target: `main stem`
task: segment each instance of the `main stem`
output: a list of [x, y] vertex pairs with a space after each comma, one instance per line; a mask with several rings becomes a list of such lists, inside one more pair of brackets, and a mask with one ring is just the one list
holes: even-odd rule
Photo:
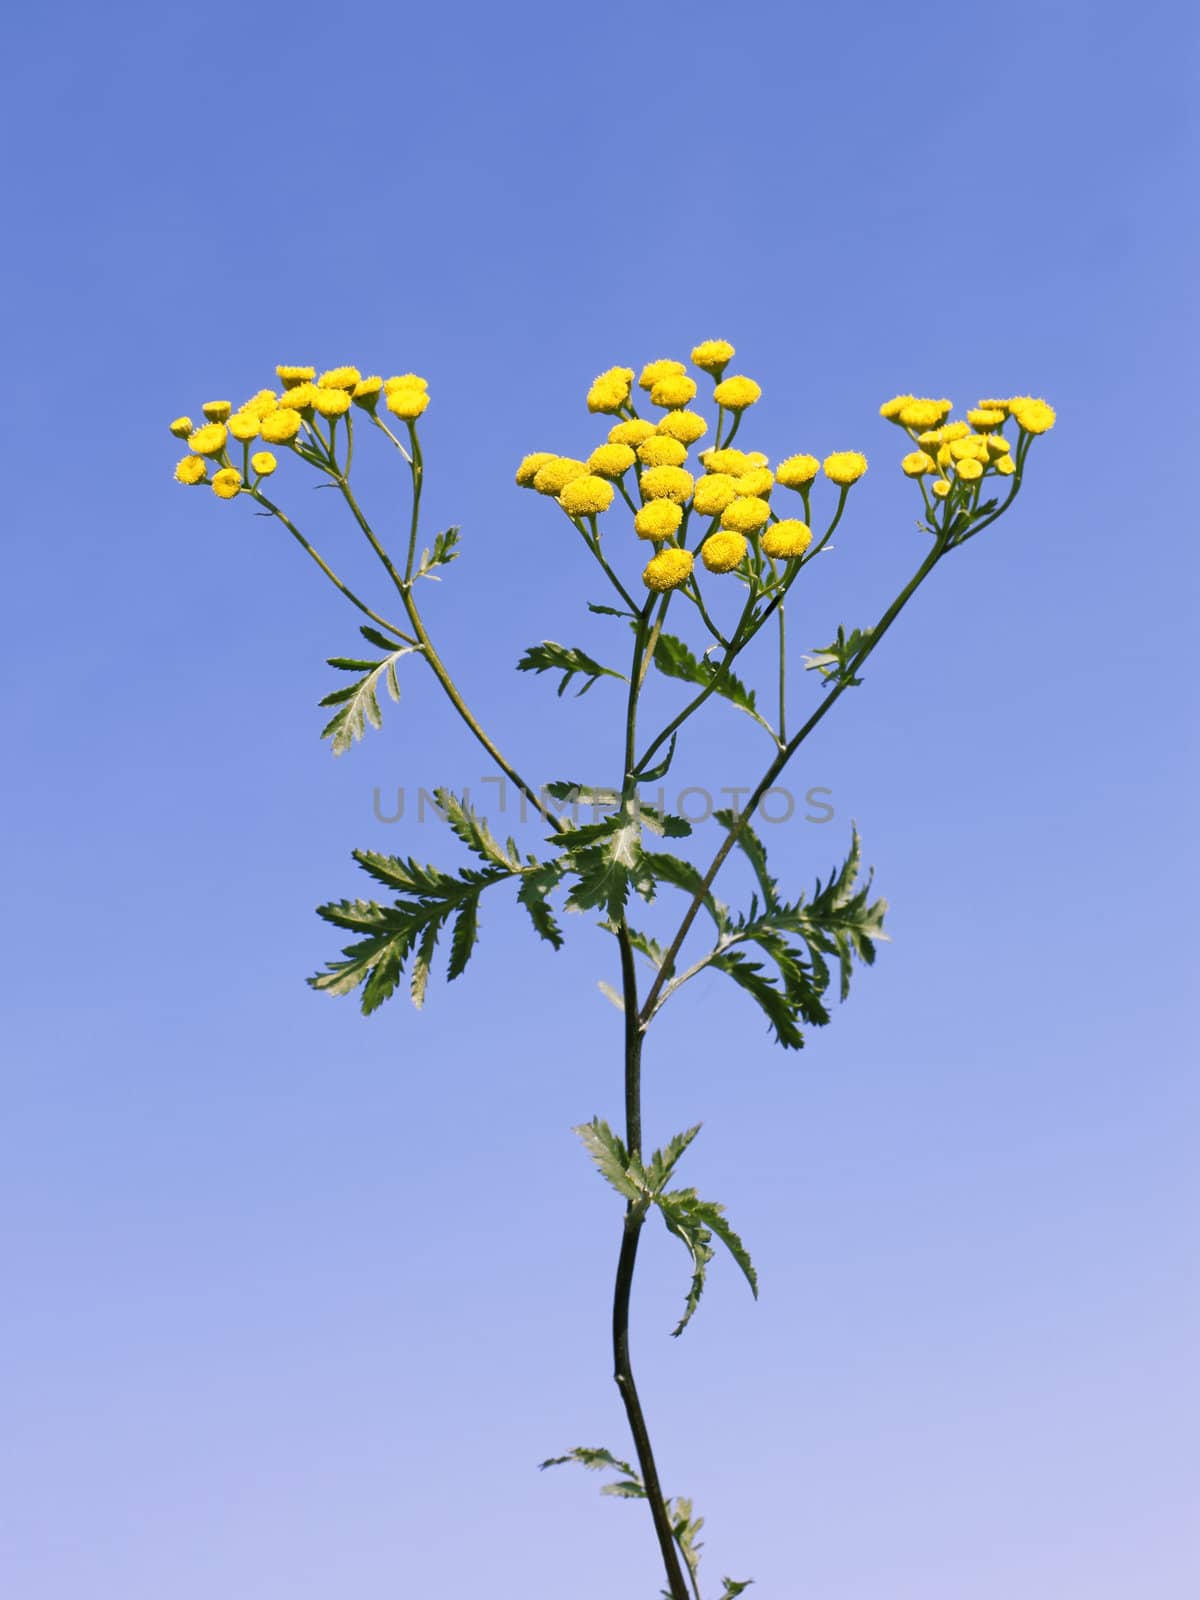
[[[688, 1600], [687, 1589], [632, 1368], [629, 1338], [630, 1301], [641, 1230], [645, 1219], [645, 1210], [631, 1202], [627, 1207], [615, 1282], [612, 1324], [614, 1378], [622, 1398], [650, 1508], [672, 1600]], [[641, 1057], [643, 1032], [639, 1022], [636, 971], [627, 930], [623, 922], [618, 928], [625, 1018], [624, 1059], [625, 1113], [625, 1141], [631, 1156], [641, 1154]]]
[[[629, 1337], [630, 1304], [639, 1243], [646, 1207], [632, 1201], [627, 1205], [614, 1289], [612, 1327], [614, 1378], [624, 1405], [659, 1545], [671, 1600], [690, 1600], [632, 1368]], [[624, 1071], [625, 1143], [631, 1158], [642, 1156], [641, 1065], [644, 1031], [640, 1019], [635, 955], [624, 915], [617, 924], [624, 1012]], [[638, 701], [645, 673], [666, 609], [666, 596], [652, 629], [653, 594], [639, 614], [630, 671], [624, 746], [623, 804], [629, 802], [636, 789], [636, 732]]]

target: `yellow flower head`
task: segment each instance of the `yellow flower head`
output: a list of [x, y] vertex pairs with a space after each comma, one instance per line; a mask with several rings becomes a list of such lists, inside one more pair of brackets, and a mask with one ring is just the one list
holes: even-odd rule
[[952, 402], [946, 399], [936, 400], [932, 399], [914, 398], [901, 407], [897, 415], [898, 422], [906, 428], [922, 430], [935, 427], [944, 421], [952, 409]]
[[174, 476], [177, 481], [186, 485], [197, 485], [205, 480], [207, 473], [207, 463], [202, 457], [195, 455], [188, 455], [181, 459], [177, 464], [174, 471]]
[[1031, 434], [1039, 435], [1048, 431], [1054, 426], [1056, 419], [1056, 411], [1043, 400], [1026, 397], [1020, 397], [1009, 401], [1010, 412], [1022, 430]]
[[309, 381], [287, 386], [280, 400], [280, 407], [293, 410], [298, 412], [312, 408], [319, 392], [314, 384]]
[[723, 531], [712, 535], [703, 542], [700, 553], [704, 565], [713, 573], [726, 573], [738, 567], [746, 556], [748, 549], [747, 539], [739, 532]]
[[323, 417], [335, 417], [343, 415], [350, 410], [352, 402], [350, 393], [346, 389], [335, 387], [327, 387], [317, 390], [313, 403], [315, 410]]
[[188, 438], [189, 447], [195, 454], [203, 456], [219, 456], [225, 448], [227, 439], [227, 429], [222, 423], [210, 423], [194, 431]]
[[989, 432], [993, 429], [1002, 425], [1005, 419], [1006, 411], [990, 407], [981, 407], [967, 411], [967, 421], [977, 430], [981, 432]]
[[1014, 474], [1016, 469], [1015, 462], [1010, 455], [1002, 456], [995, 460], [994, 465], [994, 469], [998, 474], [1006, 476]]
[[865, 456], [859, 452], [850, 451], [833, 453], [826, 457], [823, 465], [826, 476], [833, 482], [843, 487], [848, 487], [860, 479], [865, 473], [868, 465]]
[[215, 422], [224, 422], [229, 416], [232, 410], [232, 404], [227, 401], [211, 401], [203, 404], [202, 408], [204, 416], [209, 420]]
[[776, 559], [792, 559], [803, 555], [813, 540], [811, 530], [802, 520], [786, 519], [773, 524], [763, 532], [760, 541], [761, 548], [766, 555]]
[[588, 458], [587, 465], [591, 472], [605, 478], [618, 479], [632, 467], [636, 458], [634, 450], [627, 445], [607, 443], [597, 447]]
[[820, 462], [814, 456], [807, 454], [796, 454], [780, 462], [775, 469], [776, 482], [783, 487], [798, 489], [812, 482], [820, 470]]
[[748, 470], [739, 476], [737, 481], [739, 493], [743, 495], [767, 496], [774, 485], [775, 479], [771, 470], [765, 466], [751, 466]]
[[770, 507], [765, 500], [755, 496], [745, 496], [739, 495], [722, 511], [721, 528], [742, 533], [753, 532], [767, 523], [770, 518]]
[[643, 582], [648, 589], [658, 592], [670, 591], [685, 583], [691, 575], [693, 564], [692, 552], [676, 548], [671, 548], [657, 553], [648, 563], [643, 572]]
[[692, 493], [694, 482], [692, 475], [680, 466], [664, 465], [646, 469], [641, 476], [641, 489], [644, 500], [666, 499], [682, 504]]
[[896, 395], [880, 407], [880, 416], [886, 420], [897, 421], [902, 410], [917, 398], [910, 394]]
[[990, 398], [986, 399], [981, 399], [978, 404], [979, 409], [998, 410], [1007, 416], [1010, 402], [1006, 399]]
[[355, 385], [352, 394], [352, 401], [370, 412], [374, 411], [383, 388], [383, 379], [377, 375], [360, 379]]
[[901, 468], [905, 475], [915, 478], [936, 471], [936, 461], [924, 450], [907, 453], [901, 461]]
[[220, 499], [231, 499], [237, 496], [240, 491], [242, 481], [240, 472], [232, 468], [224, 468], [217, 472], [212, 479], [212, 490]]
[[301, 428], [301, 420], [297, 412], [286, 408], [282, 408], [262, 419], [261, 436], [266, 443], [283, 444], [294, 440]]
[[959, 439], [967, 437], [971, 431], [969, 425], [963, 421], [947, 422], [940, 430], [941, 438], [943, 443], [952, 443]]
[[260, 477], [265, 477], [274, 473], [277, 467], [276, 457], [269, 451], [260, 451], [253, 454], [250, 459], [250, 465], [253, 471]]
[[1007, 438], [1000, 434], [987, 434], [986, 441], [987, 449], [990, 455], [996, 457], [1005, 456], [1010, 453], [1011, 447]]
[[687, 447], [676, 439], [656, 433], [642, 442], [637, 448], [637, 455], [646, 467], [668, 466], [681, 466], [687, 458]]
[[358, 385], [362, 377], [361, 372], [354, 366], [343, 366], [325, 371], [318, 380], [318, 387], [324, 389], [337, 389], [351, 391]]
[[383, 392], [388, 396], [401, 389], [417, 389], [423, 391], [428, 390], [428, 381], [412, 372], [402, 375], [390, 377], [383, 382]]
[[559, 498], [560, 505], [570, 516], [593, 515], [606, 511], [613, 502], [614, 488], [611, 482], [599, 476], [588, 474], [571, 480], [564, 488]]
[[428, 408], [429, 396], [425, 390], [414, 387], [394, 388], [387, 396], [387, 409], [396, 416], [408, 421], [414, 421]]
[[252, 415], [260, 420], [275, 411], [278, 407], [278, 399], [274, 391], [269, 389], [264, 389], [259, 391], [242, 405], [238, 410], [245, 415]]
[[746, 376], [732, 376], [717, 384], [713, 393], [713, 398], [720, 407], [736, 412], [740, 412], [753, 405], [762, 395], [761, 385]]
[[587, 394], [587, 405], [590, 412], [617, 413], [629, 399], [634, 374], [632, 368], [614, 367], [599, 375], [594, 381]]
[[986, 462], [989, 457], [986, 437], [981, 435], [969, 435], [953, 441], [949, 446], [951, 457], [956, 461], [971, 459], [980, 462]]
[[698, 516], [718, 516], [739, 494], [738, 481], [731, 475], [720, 473], [711, 473], [696, 479], [693, 504]]
[[749, 467], [754, 468], [764, 467], [769, 465], [769, 457], [764, 453], [760, 451], [746, 452], [746, 457]]
[[984, 475], [984, 467], [977, 459], [970, 457], [956, 461], [955, 466], [956, 475], [961, 480], [969, 483], [978, 481]]
[[734, 347], [725, 340], [709, 340], [701, 343], [692, 349], [691, 358], [694, 365], [705, 372], [718, 377], [735, 353]]
[[949, 481], [943, 478], [939, 478], [932, 486], [932, 490], [935, 496], [943, 499], [951, 492], [951, 485]]
[[689, 447], [706, 433], [708, 425], [706, 420], [698, 414], [686, 409], [677, 409], [671, 411], [658, 422], [656, 431], [660, 434], [678, 440]]
[[649, 363], [644, 366], [638, 380], [639, 386], [649, 392], [661, 378], [671, 375], [685, 375], [686, 366], [681, 362], [668, 359], [660, 359]]
[[951, 424], [946, 427], [933, 429], [920, 433], [917, 440], [918, 445], [925, 451], [936, 450], [943, 444], [947, 442], [947, 437]]
[[740, 450], [728, 448], [710, 450], [703, 453], [700, 458], [708, 472], [727, 474], [738, 476], [750, 469], [753, 464], [748, 456]]
[[948, 468], [954, 459], [951, 448], [949, 444], [943, 444], [938, 450], [936, 458], [938, 466], [944, 469]]
[[555, 456], [544, 462], [533, 474], [533, 487], [540, 493], [557, 498], [569, 483], [588, 474], [587, 463], [571, 458]]
[[251, 412], [239, 411], [229, 419], [228, 428], [231, 435], [240, 442], [249, 442], [257, 437], [260, 429], [260, 419]]
[[648, 420], [638, 418], [616, 424], [609, 430], [608, 441], [614, 444], [621, 444], [636, 448], [644, 440], [658, 431], [656, 425]]
[[276, 370], [277, 376], [286, 390], [303, 383], [311, 383], [315, 376], [315, 368], [311, 367], [287, 366], [277, 366]]
[[637, 535], [644, 539], [659, 542], [672, 536], [681, 525], [683, 513], [680, 505], [670, 500], [661, 499], [650, 501], [636, 512], [634, 524]]
[[685, 374], [670, 373], [662, 376], [656, 380], [650, 392], [650, 399], [653, 404], [662, 408], [675, 409], [687, 406], [696, 395], [697, 386], [694, 380]]
[[552, 452], [535, 452], [525, 456], [518, 467], [515, 477], [517, 485], [526, 488], [532, 488], [538, 471], [549, 463], [560, 459]]
[[187, 438], [194, 430], [191, 418], [181, 415], [170, 424], [170, 431], [176, 438]]

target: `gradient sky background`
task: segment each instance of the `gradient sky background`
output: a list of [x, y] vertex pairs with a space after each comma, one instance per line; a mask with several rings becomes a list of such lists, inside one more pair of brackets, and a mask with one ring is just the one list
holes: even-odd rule
[[[1193, 932], [1193, 846], [1196, 23], [1190, 6], [1050, 3], [929, 13], [884, 6], [410, 8], [63, 6], [20, 14], [6, 26], [5, 503], [6, 860], [0, 1586], [17, 1600], [653, 1595], [659, 1587], [649, 1519], [573, 1469], [539, 1477], [536, 1461], [578, 1442], [627, 1446], [606, 1340], [620, 1213], [568, 1130], [594, 1114], [619, 1116], [619, 1018], [595, 990], [614, 952], [588, 927], [556, 958], [505, 903], [489, 908], [475, 966], [417, 1016], [402, 998], [370, 1021], [302, 983], [338, 946], [311, 908], [366, 886], [348, 856], [356, 844], [458, 862], [441, 829], [373, 820], [372, 787], [475, 784], [488, 769], [413, 663], [383, 732], [337, 763], [317, 738], [327, 656], [355, 649], [355, 616], [274, 526], [172, 483], [171, 416], [258, 389], [279, 359], [428, 374], [429, 528], [462, 522], [465, 554], [426, 610], [467, 691], [519, 764], [541, 779], [579, 775], [590, 750], [616, 750], [615, 699], [601, 687], [579, 705], [506, 668], [543, 636], [606, 650], [597, 583], [554, 510], [512, 486], [526, 449], [584, 450], [600, 433], [582, 406], [593, 373], [728, 336], [764, 389], [752, 437], [772, 454], [861, 446], [873, 465], [796, 621], [798, 645], [875, 617], [924, 550], [880, 402], [894, 392], [1046, 394], [1061, 411], [1015, 513], [941, 570], [799, 764], [795, 782], [833, 789], [835, 821], [773, 829], [776, 870], [796, 889], [840, 859], [857, 818], [895, 940], [803, 1055], [778, 1052], [746, 997], [716, 976], [668, 1010], [647, 1058], [650, 1139], [704, 1119], [684, 1179], [727, 1203], [764, 1280], [758, 1306], [725, 1260], [684, 1340], [669, 1340], [688, 1276], [676, 1242], [652, 1234], [636, 1294], [635, 1355], [667, 1485], [707, 1512], [707, 1578], [755, 1576], [762, 1600], [1189, 1600], [1196, 1592], [1196, 1027], [1182, 997]], [[672, 778], [719, 787], [762, 760], [755, 729], [720, 707]], [[340, 566], [372, 582], [343, 524], [295, 468], [279, 481]]]

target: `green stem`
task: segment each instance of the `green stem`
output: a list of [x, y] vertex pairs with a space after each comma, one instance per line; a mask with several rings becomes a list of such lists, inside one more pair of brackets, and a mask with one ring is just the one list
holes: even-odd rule
[[946, 552], [947, 545], [944, 533], [909, 582], [885, 612], [867, 642], [847, 665], [836, 687], [829, 691], [819, 707], [774, 759], [753, 792], [745, 808], [737, 814], [691, 902], [646, 997], [640, 1016], [640, 1024], [644, 1031], [654, 1013], [659, 996], [670, 975], [685, 939], [721, 868], [737, 841], [739, 835], [765, 794], [803, 743], [827, 715], [918, 588]]
[[364, 602], [338, 577], [308, 540], [303, 536], [283, 511], [264, 495], [259, 487], [255, 487], [250, 491], [254, 498], [279, 520], [319, 567], [335, 587], [357, 608], [384, 629], [406, 643], [416, 645], [418, 640], [382, 616]]
[[785, 609], [781, 599], [777, 609], [779, 638], [779, 678], [778, 682], [779, 712], [778, 736], [781, 743], [786, 743], [786, 638]]

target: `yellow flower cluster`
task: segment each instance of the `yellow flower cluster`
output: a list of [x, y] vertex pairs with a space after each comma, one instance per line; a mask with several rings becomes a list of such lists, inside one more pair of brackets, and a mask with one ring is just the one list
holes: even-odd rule
[[[693, 555], [684, 548], [690, 515], [712, 520], [699, 545], [700, 561], [710, 573], [761, 572], [761, 559], [750, 542], [774, 562], [803, 558], [813, 539], [806, 521], [777, 518], [769, 499], [776, 486], [797, 491], [807, 503], [811, 484], [821, 472], [844, 493], [867, 471], [867, 460], [859, 451], [833, 452], [822, 461], [811, 455], [791, 455], [772, 469], [766, 454], [720, 444], [721, 432], [736, 433], [746, 412], [762, 397], [761, 385], [746, 375], [724, 376], [736, 350], [723, 339], [697, 343], [691, 353], [693, 367], [713, 380], [712, 397], [718, 413], [718, 443], [689, 461], [689, 450], [708, 434], [709, 422], [691, 407], [698, 387], [683, 361], [665, 357], [647, 362], [635, 376], [633, 367], [612, 367], [595, 378], [585, 397], [588, 410], [614, 417], [606, 439], [585, 460], [542, 451], [525, 456], [516, 471], [516, 483], [555, 500], [583, 532], [582, 519], [591, 519], [590, 538], [599, 535], [595, 519], [613, 506], [618, 491], [632, 509], [636, 536], [661, 547], [644, 569], [643, 580], [650, 590], [666, 591], [688, 581], [694, 573]], [[901, 398], [916, 426], [929, 427], [944, 421], [950, 402], [921, 402], [910, 396]], [[664, 414], [656, 421], [639, 416], [633, 400], [637, 388]]]
[[1013, 457], [1012, 444], [1002, 430], [1011, 416], [1020, 434], [1036, 436], [1053, 428], [1057, 414], [1045, 401], [1029, 396], [984, 399], [967, 412], [966, 421], [948, 421], [953, 402], [906, 395], [896, 395], [880, 407], [880, 415], [905, 430], [914, 447], [900, 461], [902, 473], [917, 480], [933, 476], [932, 491], [939, 499], [946, 499], [959, 484], [969, 493], [977, 488], [989, 473], [1012, 478], [1018, 471], [1018, 460]]
[[[187, 441], [190, 454], [175, 466], [175, 480], [186, 485], [209, 483], [218, 498], [232, 499], [245, 488], [253, 492], [259, 480], [275, 472], [278, 462], [268, 449], [250, 453], [250, 445], [259, 438], [268, 445], [304, 445], [304, 430], [308, 428], [311, 445], [323, 437], [312, 430], [313, 419], [319, 417], [335, 421], [356, 406], [373, 416], [381, 394], [386, 396], [388, 410], [412, 424], [429, 405], [428, 381], [412, 373], [386, 379], [376, 376], [364, 377], [356, 366], [339, 366], [317, 375], [314, 367], [278, 366], [275, 373], [281, 388], [260, 390], [235, 410], [228, 400], [207, 401], [201, 408], [205, 420], [197, 427], [188, 415], [178, 417], [168, 425], [173, 436]], [[230, 438], [244, 447], [240, 471], [228, 458]], [[218, 469], [209, 477], [207, 462], [212, 461]]]

